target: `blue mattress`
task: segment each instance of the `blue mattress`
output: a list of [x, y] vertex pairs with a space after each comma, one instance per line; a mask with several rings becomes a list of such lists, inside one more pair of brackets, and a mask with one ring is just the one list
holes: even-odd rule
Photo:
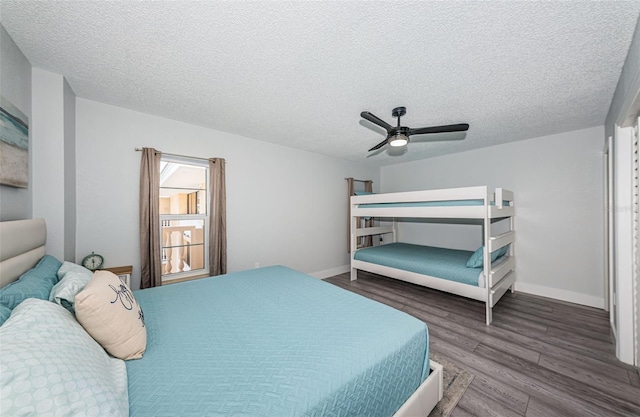
[[471, 285], [478, 286], [478, 278], [483, 269], [466, 267], [467, 262], [473, 253], [472, 251], [458, 250], [402, 243], [392, 243], [384, 245], [360, 249], [354, 255], [354, 259], [399, 269]]
[[138, 291], [135, 295], [144, 312], [148, 335], [148, 347], [143, 359], [127, 361], [130, 411], [131, 417], [164, 416], [391, 416], [428, 375], [428, 332], [424, 323], [400, 311], [282, 266], [275, 266]]

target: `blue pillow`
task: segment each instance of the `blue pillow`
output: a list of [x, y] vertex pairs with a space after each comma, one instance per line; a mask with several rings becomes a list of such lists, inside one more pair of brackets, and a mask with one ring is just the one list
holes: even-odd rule
[[365, 195], [370, 195], [375, 194], [375, 193], [368, 191], [354, 191], [354, 194], [358, 196]]
[[0, 325], [1, 325], [10, 317], [12, 310], [2, 305], [0, 305]]
[[[484, 266], [483, 258], [483, 254], [484, 246], [482, 246], [474, 252], [467, 262], [466, 266], [471, 268], [482, 267]], [[491, 262], [493, 262], [499, 258], [507, 254], [510, 245], [507, 245], [491, 253]]]
[[50, 292], [53, 287], [58, 281], [57, 272], [62, 264], [54, 257], [46, 254], [38, 263], [35, 267], [25, 273], [16, 281], [0, 289], [0, 304], [12, 310], [25, 299], [30, 298], [36, 298], [48, 301]]

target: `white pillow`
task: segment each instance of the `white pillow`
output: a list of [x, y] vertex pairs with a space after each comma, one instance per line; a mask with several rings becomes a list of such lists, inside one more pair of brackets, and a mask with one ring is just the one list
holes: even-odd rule
[[126, 367], [123, 361], [109, 356], [96, 341], [89, 336], [68, 311], [55, 303], [31, 298], [24, 301], [15, 308], [11, 316], [0, 328], [0, 415], [13, 416], [39, 415], [74, 416], [128, 416], [128, 400]]
[[89, 276], [92, 276], [93, 272], [82, 266], [65, 260], [58, 270], [57, 274], [60, 281], [70, 272], [76, 272], [80, 273], [89, 274]]
[[77, 320], [94, 339], [110, 354], [121, 359], [136, 359], [141, 358], [146, 349], [147, 336], [142, 310], [129, 288], [114, 273], [107, 271], [96, 271], [90, 281], [83, 290], [75, 296], [75, 310]]
[[49, 297], [49, 301], [55, 302], [61, 305], [71, 312], [74, 312], [74, 302], [76, 294], [81, 291], [85, 287], [94, 274], [89, 270], [79, 265], [65, 261], [59, 269], [58, 274], [59, 281], [52, 289]]

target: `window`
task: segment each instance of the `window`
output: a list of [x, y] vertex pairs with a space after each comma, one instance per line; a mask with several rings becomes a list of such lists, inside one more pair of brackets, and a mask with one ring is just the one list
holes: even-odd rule
[[209, 189], [208, 185], [209, 171], [207, 162], [194, 159], [163, 156], [161, 161], [160, 178], [159, 206], [161, 230], [161, 238], [162, 280], [167, 281], [201, 275], [209, 275], [208, 255], [209, 219], [208, 209], [209, 205]]

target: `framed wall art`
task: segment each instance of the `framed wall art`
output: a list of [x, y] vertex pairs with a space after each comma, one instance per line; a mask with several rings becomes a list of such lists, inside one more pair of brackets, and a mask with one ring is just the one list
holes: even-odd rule
[[23, 113], [3, 96], [0, 96], [0, 185], [5, 185], [20, 188], [28, 188], [28, 183], [29, 148], [28, 117]]

